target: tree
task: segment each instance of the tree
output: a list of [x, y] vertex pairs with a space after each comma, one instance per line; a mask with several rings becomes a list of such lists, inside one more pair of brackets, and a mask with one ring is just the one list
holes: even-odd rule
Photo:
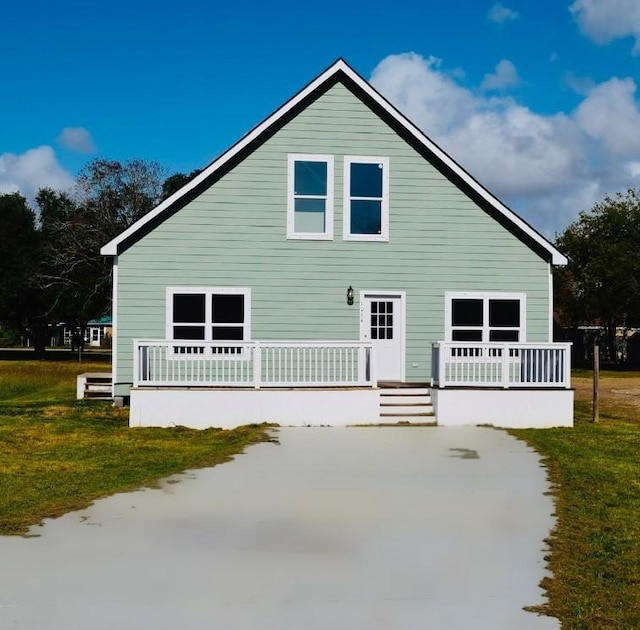
[[[555, 270], [556, 305], [565, 323], [574, 326], [582, 324], [596, 324], [605, 327], [608, 348], [615, 349], [615, 329], [619, 326], [624, 328], [640, 324], [640, 193], [633, 188], [624, 193], [619, 193], [612, 197], [606, 197], [588, 212], [581, 212], [577, 221], [572, 224], [556, 239], [556, 245], [569, 257], [569, 265]], [[615, 352], [611, 351], [609, 358], [615, 360]]]
[[45, 189], [40, 190], [36, 199], [40, 212], [42, 241], [42, 264], [38, 276], [39, 286], [47, 297], [47, 316], [83, 327], [89, 319], [103, 314], [111, 308], [111, 263], [100, 254], [100, 248], [143, 216], [159, 202], [162, 190], [162, 169], [157, 163], [134, 160], [124, 163], [107, 160], [93, 160], [81, 170], [72, 194]]
[[32, 300], [33, 288], [30, 280], [33, 274], [37, 259], [38, 240], [36, 235], [35, 216], [24, 197], [17, 193], [0, 194], [0, 322], [15, 324], [22, 323], [26, 308]]
[[165, 180], [162, 186], [162, 200], [166, 199], [185, 185], [201, 172], [201, 169], [195, 169], [188, 175], [181, 173], [176, 173]]

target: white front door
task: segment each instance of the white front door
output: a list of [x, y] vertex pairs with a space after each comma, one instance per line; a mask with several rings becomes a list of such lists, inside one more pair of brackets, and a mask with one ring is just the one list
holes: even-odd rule
[[404, 292], [362, 292], [360, 304], [360, 330], [361, 340], [372, 341], [375, 349], [378, 380], [397, 381], [404, 381], [404, 348], [405, 344], [404, 319]]

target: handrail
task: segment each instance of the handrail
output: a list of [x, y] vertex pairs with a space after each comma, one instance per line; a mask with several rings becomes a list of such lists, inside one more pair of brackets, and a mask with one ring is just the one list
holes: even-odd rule
[[361, 341], [255, 341], [245, 342], [223, 341], [213, 342], [177, 340], [134, 340], [134, 387], [157, 386], [189, 386], [260, 387], [310, 387], [371, 386], [376, 385], [373, 343]]
[[526, 388], [570, 388], [571, 360], [571, 343], [489, 343], [441, 342], [432, 344], [432, 380], [434, 385], [441, 388], [454, 386], [475, 387]]

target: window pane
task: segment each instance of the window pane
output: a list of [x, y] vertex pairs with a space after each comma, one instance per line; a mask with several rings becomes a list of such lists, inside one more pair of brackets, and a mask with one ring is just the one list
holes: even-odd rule
[[452, 341], [471, 342], [482, 342], [482, 330], [452, 330]]
[[174, 326], [173, 331], [173, 339], [194, 340], [204, 340], [204, 336], [205, 330], [204, 326]]
[[520, 300], [489, 300], [489, 327], [520, 327]]
[[483, 299], [454, 299], [452, 302], [452, 326], [483, 326]]
[[365, 197], [382, 198], [383, 169], [381, 164], [373, 163], [351, 163], [350, 178], [350, 193], [351, 197]]
[[382, 201], [355, 201], [351, 200], [351, 220], [350, 224], [351, 234], [381, 234], [381, 219]]
[[324, 233], [326, 229], [325, 224], [325, 211], [326, 203], [325, 199], [304, 199], [295, 199], [294, 230], [298, 233]]
[[327, 192], [327, 162], [300, 161], [295, 161], [295, 170], [294, 195], [326, 196]]
[[194, 323], [205, 322], [205, 294], [173, 294], [173, 323]]
[[492, 342], [519, 342], [519, 332], [510, 330], [490, 330], [489, 335], [489, 340]]
[[212, 323], [244, 323], [244, 295], [234, 295], [214, 294], [212, 297]]
[[242, 341], [244, 329], [241, 327], [212, 327], [212, 338], [214, 341], [219, 340], [227, 340]]

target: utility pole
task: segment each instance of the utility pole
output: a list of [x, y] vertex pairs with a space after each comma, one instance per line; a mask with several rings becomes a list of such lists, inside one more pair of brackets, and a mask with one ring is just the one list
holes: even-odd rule
[[594, 424], [599, 422], [599, 382], [600, 360], [600, 355], [599, 340], [597, 337], [594, 343], [593, 361], [594, 359], [593, 370], [593, 416], [592, 420]]

